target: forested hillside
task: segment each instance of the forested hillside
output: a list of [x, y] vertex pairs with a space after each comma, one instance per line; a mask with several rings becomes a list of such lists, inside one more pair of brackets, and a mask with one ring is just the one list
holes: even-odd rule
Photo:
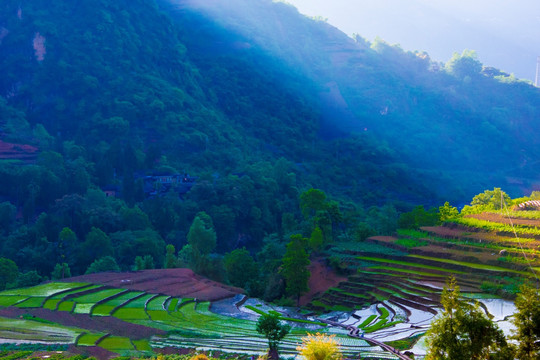
[[[38, 276], [59, 276], [54, 264], [67, 264], [74, 275], [97, 269], [164, 267], [167, 254], [178, 255], [181, 265], [200, 266], [199, 253], [210, 265], [199, 271], [219, 279], [223, 275], [221, 254], [244, 246], [268, 269], [265, 276], [277, 276], [276, 259], [281, 259], [290, 233], [301, 233], [308, 238], [319, 225], [325, 241], [393, 231], [399, 210], [407, 210], [414, 204], [439, 205], [448, 200], [462, 199], [511, 178], [514, 192], [529, 189], [535, 182], [533, 169], [536, 159], [540, 93], [537, 88], [483, 66], [468, 52], [443, 64], [431, 63], [427, 54], [408, 53], [379, 41], [369, 45], [359, 37], [351, 39], [325, 23], [304, 17], [289, 5], [265, 0], [242, 2], [135, 0], [82, 0], [77, 2], [3, 1], [0, 5], [0, 200], [0, 256], [14, 260], [21, 271], [38, 270], [28, 276], [30, 284]], [[190, 240], [190, 232], [210, 235], [204, 250]], [[258, 293], [273, 292], [272, 279], [263, 278]]]

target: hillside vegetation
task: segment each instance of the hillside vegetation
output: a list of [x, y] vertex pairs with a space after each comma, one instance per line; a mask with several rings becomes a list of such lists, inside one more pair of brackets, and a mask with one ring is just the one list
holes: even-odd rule
[[[45, 278], [60, 278], [91, 272], [187, 266], [214, 279], [245, 288], [251, 294], [274, 300], [289, 294], [279, 267], [293, 235], [307, 252], [318, 252], [334, 242], [363, 240], [372, 235], [390, 235], [396, 230], [399, 215], [418, 203], [437, 207], [446, 199], [457, 202], [499, 182], [512, 183], [511, 195], [534, 186], [534, 167], [538, 154], [538, 123], [540, 92], [529, 84], [481, 64], [473, 52], [466, 51], [443, 64], [433, 63], [427, 54], [406, 52], [381, 40], [368, 43], [359, 36], [352, 39], [323, 22], [303, 17], [290, 5], [269, 0], [220, 2], [83, 0], [76, 3], [5, 0], [0, 7], [0, 97], [0, 223], [0, 255], [7, 274], [0, 287], [33, 285]], [[244, 274], [229, 264], [245, 263]]]

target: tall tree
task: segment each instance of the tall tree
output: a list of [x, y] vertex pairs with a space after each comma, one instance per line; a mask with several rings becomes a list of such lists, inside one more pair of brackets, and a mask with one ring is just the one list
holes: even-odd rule
[[258, 278], [258, 270], [257, 265], [250, 253], [244, 248], [234, 250], [224, 256], [224, 266], [229, 280], [232, 285], [246, 289], [252, 281]]
[[211, 262], [208, 256], [216, 247], [216, 235], [211, 218], [205, 212], [200, 212], [194, 219], [187, 236], [188, 244], [184, 247], [189, 246], [189, 252], [185, 252], [189, 257], [188, 261], [191, 268], [198, 273], [203, 273], [208, 270]]
[[312, 232], [310, 237], [309, 240], [309, 244], [310, 248], [314, 251], [318, 251], [322, 246], [324, 242], [323, 233], [321, 229], [317, 226]]
[[517, 312], [514, 314], [513, 323], [516, 328], [513, 338], [518, 341], [517, 356], [518, 360], [527, 360], [540, 359], [540, 295], [538, 290], [526, 285], [522, 285], [515, 301]]
[[314, 216], [317, 212], [326, 209], [326, 201], [327, 195], [321, 190], [312, 188], [300, 194], [300, 207], [303, 215], [307, 218], [310, 216]]
[[308, 267], [310, 263], [308, 255], [305, 249], [306, 240], [301, 235], [297, 234], [291, 236], [291, 241], [287, 244], [286, 251], [282, 261], [282, 267], [281, 272], [285, 279], [287, 293], [292, 296], [296, 296], [298, 306], [299, 304], [300, 296], [309, 290], [308, 283], [310, 275]]
[[199, 212], [194, 219], [192, 224], [189, 230], [187, 238], [189, 244], [197, 251], [202, 255], [208, 255], [215, 249], [216, 245], [216, 235], [211, 218], [204, 212]]
[[439, 207], [439, 219], [442, 223], [443, 222], [447, 220], [456, 218], [459, 216], [459, 212], [457, 208], [450, 205], [449, 202], [445, 202], [444, 205]]
[[458, 360], [469, 359], [473, 360], [490, 359], [492, 354], [496, 354], [496, 358], [502, 360], [513, 360], [513, 352], [507, 343], [503, 333], [493, 321], [487, 317], [478, 305], [473, 305], [460, 300], [460, 291], [455, 278], [453, 276], [448, 282], [442, 293], [441, 302], [444, 308], [440, 317], [433, 323], [427, 334], [428, 352], [425, 360]]
[[279, 360], [278, 349], [278, 345], [281, 340], [290, 332], [291, 327], [287, 324], [282, 324], [279, 320], [279, 315], [272, 313], [264, 314], [261, 316], [259, 318], [256, 325], [256, 331], [261, 334], [265, 336], [268, 340], [269, 345], [269, 349], [268, 358], [271, 360]]
[[0, 290], [4, 290], [7, 284], [11, 283], [16, 280], [19, 274], [19, 271], [16, 263], [9, 259], [5, 258], [0, 258]]
[[166, 269], [171, 268], [176, 268], [177, 266], [177, 260], [175, 254], [175, 249], [174, 245], [170, 244], [169, 243], [166, 247], [166, 257], [164, 266]]

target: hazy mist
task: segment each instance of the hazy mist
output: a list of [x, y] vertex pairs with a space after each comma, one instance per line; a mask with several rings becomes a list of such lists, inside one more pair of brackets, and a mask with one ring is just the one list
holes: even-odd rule
[[465, 49], [476, 50], [481, 61], [487, 66], [493, 66], [522, 78], [533, 80], [535, 75], [536, 59], [540, 54], [540, 2], [536, 0], [518, 0], [514, 1], [496, 0], [413, 0], [407, 1], [395, 0], [286, 0], [306, 15], [327, 17], [329, 23], [339, 28], [349, 35], [356, 33], [370, 41], [378, 36], [391, 44], [400, 44], [404, 50], [426, 50], [433, 60], [446, 62], [455, 51], [460, 53]]

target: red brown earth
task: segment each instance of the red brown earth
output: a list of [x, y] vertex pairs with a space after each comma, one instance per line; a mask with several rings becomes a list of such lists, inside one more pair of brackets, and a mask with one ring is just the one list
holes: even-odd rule
[[21, 317], [27, 314], [65, 326], [78, 328], [92, 331], [108, 333], [117, 336], [128, 337], [135, 340], [149, 338], [154, 335], [166, 335], [165, 331], [141, 325], [134, 324], [126, 322], [114, 317], [110, 316], [103, 317], [99, 316], [91, 316], [87, 314], [78, 314], [61, 311], [54, 311], [42, 308], [25, 309], [14, 307], [0, 308], [0, 317], [16, 319]]
[[184, 298], [195, 298], [202, 301], [215, 301], [231, 297], [244, 292], [243, 289], [225, 285], [208, 279], [202, 276], [195, 274], [191, 269], [154, 269], [133, 272], [121, 273], [108, 272], [78, 276], [62, 280], [68, 282], [85, 282], [104, 285], [114, 287]]
[[324, 259], [316, 259], [311, 261], [309, 268], [311, 275], [308, 283], [309, 291], [300, 298], [300, 305], [306, 305], [313, 299], [323, 293], [331, 287], [336, 287], [340, 282], [347, 281], [347, 277], [338, 275], [325, 263]]
[[0, 139], [0, 159], [10, 159], [27, 161], [31, 161], [35, 160], [38, 154], [39, 149], [33, 146], [24, 144], [17, 144], [5, 142]]

